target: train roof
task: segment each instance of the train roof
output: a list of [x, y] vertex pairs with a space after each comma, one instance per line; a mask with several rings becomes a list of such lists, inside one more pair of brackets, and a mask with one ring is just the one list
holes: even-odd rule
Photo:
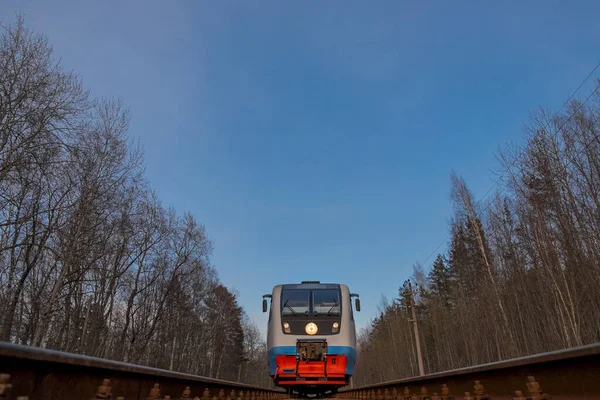
[[303, 281], [300, 283], [291, 283], [276, 285], [276, 287], [281, 287], [284, 289], [338, 289], [345, 285], [338, 283], [322, 283], [319, 281]]

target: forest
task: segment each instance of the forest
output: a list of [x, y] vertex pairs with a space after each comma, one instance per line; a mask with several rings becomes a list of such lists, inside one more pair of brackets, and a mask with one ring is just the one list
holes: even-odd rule
[[[581, 100], [569, 100], [555, 113], [544, 108], [534, 112], [523, 131], [523, 144], [504, 148], [498, 152], [497, 184], [486, 201], [477, 201], [463, 178], [452, 172], [450, 198], [453, 206], [446, 251], [437, 255], [428, 271], [420, 264], [413, 265], [413, 274], [399, 289], [396, 298], [391, 301], [382, 298], [379, 315], [359, 335], [358, 362], [353, 384], [362, 385], [419, 375], [417, 337], [425, 374], [600, 342], [600, 184], [600, 90], [600, 81], [596, 81], [593, 90]], [[413, 325], [416, 319], [418, 336]]]
[[47, 38], [26, 28], [22, 17], [15, 24], [3, 27], [0, 40], [0, 340], [140, 364], [217, 378], [265, 385], [269, 383], [265, 360], [265, 347], [257, 327], [248, 319], [233, 293], [221, 284], [211, 260], [212, 243], [203, 225], [187, 212], [182, 214], [163, 206], [144, 178], [142, 149], [129, 136], [129, 112], [120, 101], [93, 98], [77, 75], [64, 69], [56, 60]]
[[[223, 285], [211, 260], [213, 244], [204, 226], [193, 215], [165, 207], [145, 179], [143, 149], [129, 137], [129, 112], [119, 99], [95, 99], [77, 75], [60, 66], [46, 37], [28, 29], [22, 19], [0, 31], [0, 341], [43, 347], [195, 374], [268, 386], [265, 342], [238, 302], [236, 293]], [[381, 304], [381, 312], [359, 336], [358, 363], [353, 381], [354, 386], [418, 375], [417, 346], [412, 317], [415, 313], [425, 374], [591, 343], [600, 342], [600, 125], [600, 80], [587, 98], [569, 101], [559, 111], [540, 110], [533, 114], [524, 132], [523, 144], [498, 151], [498, 184], [486, 201], [477, 201], [464, 179], [452, 173], [450, 198], [455, 210], [449, 225], [449, 247], [435, 258], [430, 268], [415, 264], [413, 276], [399, 287], [397, 298]]]

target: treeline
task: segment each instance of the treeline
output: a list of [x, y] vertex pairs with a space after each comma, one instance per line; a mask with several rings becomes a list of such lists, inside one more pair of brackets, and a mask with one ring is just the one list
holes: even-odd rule
[[507, 149], [499, 153], [500, 189], [486, 202], [478, 204], [462, 178], [453, 174], [451, 195], [454, 211], [450, 224], [451, 240], [447, 252], [438, 256], [428, 274], [417, 264], [409, 286], [408, 280], [399, 290], [398, 297], [391, 302], [383, 301], [381, 313], [359, 337], [359, 358], [354, 383], [359, 385], [418, 375], [415, 334], [411, 320], [411, 292], [414, 299], [425, 373], [440, 371], [587, 344], [600, 341], [600, 108], [600, 82], [596, 82], [596, 90], [582, 102], [574, 100], [556, 114], [543, 110], [535, 114], [525, 132], [525, 145]]
[[203, 226], [190, 214], [181, 215], [163, 206], [144, 180], [142, 152], [128, 137], [129, 113], [118, 100], [94, 100], [75, 74], [64, 70], [54, 59], [47, 39], [27, 29], [20, 17], [15, 24], [4, 28], [0, 40], [0, 340], [55, 349], [225, 379], [265, 384], [264, 346], [254, 326], [247, 320], [233, 293], [220, 284], [210, 260], [212, 245]]

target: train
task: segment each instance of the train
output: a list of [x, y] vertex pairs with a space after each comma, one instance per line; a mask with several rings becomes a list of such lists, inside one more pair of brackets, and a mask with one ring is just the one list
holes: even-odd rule
[[322, 283], [318, 281], [303, 281], [299, 284], [281, 284], [274, 286], [271, 293], [263, 295], [262, 309], [264, 313], [268, 312], [267, 348], [269, 373], [276, 386], [283, 388], [290, 394], [310, 397], [336, 393], [340, 388], [350, 384], [354, 370], [357, 356], [354, 311], [360, 312], [360, 299], [358, 294], [351, 293], [347, 285], [336, 283]]

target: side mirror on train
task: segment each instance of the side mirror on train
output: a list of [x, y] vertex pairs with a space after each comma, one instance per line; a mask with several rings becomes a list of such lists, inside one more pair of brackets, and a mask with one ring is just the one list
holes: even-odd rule
[[356, 298], [355, 301], [355, 308], [357, 312], [360, 312], [360, 302], [359, 295], [355, 293], [351, 293], [350, 296], [352, 298]]
[[266, 294], [262, 296], [263, 298], [262, 303], [262, 307], [263, 313], [267, 312], [268, 308], [267, 302], [267, 298], [272, 298], [272, 295], [270, 294]]

